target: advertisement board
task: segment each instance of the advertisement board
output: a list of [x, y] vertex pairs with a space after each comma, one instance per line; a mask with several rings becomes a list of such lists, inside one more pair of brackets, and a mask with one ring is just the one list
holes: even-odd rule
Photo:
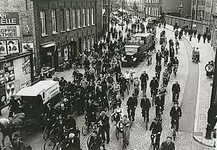
[[18, 25], [0, 25], [0, 37], [20, 37], [20, 26]]
[[6, 56], [7, 54], [7, 44], [6, 46], [7, 42], [5, 41], [0, 41], [0, 57]]
[[7, 48], [8, 54], [20, 53], [19, 52], [19, 44], [18, 40], [7, 40]]
[[15, 76], [14, 71], [13, 61], [12, 61], [5, 63], [4, 69], [5, 73], [4, 74], [6, 84], [7, 83], [12, 81], [15, 80]]

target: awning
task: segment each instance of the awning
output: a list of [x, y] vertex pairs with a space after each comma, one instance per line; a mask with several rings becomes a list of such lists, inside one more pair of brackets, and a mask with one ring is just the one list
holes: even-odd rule
[[54, 46], [56, 46], [56, 42], [52, 41], [49, 42], [41, 44], [42, 48], [46, 48]]

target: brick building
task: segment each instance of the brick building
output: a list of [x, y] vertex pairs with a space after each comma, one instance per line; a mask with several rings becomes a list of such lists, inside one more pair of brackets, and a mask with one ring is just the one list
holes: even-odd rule
[[0, 98], [1, 102], [7, 102], [11, 95], [15, 94], [18, 90], [31, 84], [34, 76], [33, 73], [33, 55], [32, 51], [35, 44], [35, 33], [33, 29], [34, 24], [33, 17], [33, 3], [29, 0], [18, 0], [14, 1], [8, 0], [1, 0], [0, 3]]
[[48, 70], [59, 70], [61, 67], [74, 61], [77, 56], [86, 50], [90, 50], [95, 42], [102, 34], [102, 27], [103, 29], [102, 20], [102, 3], [98, 0], [33, 0], [34, 10], [35, 25], [36, 39], [36, 48], [38, 51], [38, 62], [39, 62], [37, 67], [39, 72], [42, 70], [45, 72]]

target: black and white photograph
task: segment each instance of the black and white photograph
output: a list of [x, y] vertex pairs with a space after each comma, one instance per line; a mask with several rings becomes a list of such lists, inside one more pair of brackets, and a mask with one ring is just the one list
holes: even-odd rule
[[217, 71], [215, 67], [217, 63], [217, 0], [0, 0], [0, 142], [0, 150], [217, 150]]

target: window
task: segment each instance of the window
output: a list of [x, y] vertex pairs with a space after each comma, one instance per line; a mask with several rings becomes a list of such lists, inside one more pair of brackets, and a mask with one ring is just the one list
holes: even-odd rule
[[72, 18], [73, 24], [73, 29], [76, 29], [76, 13], [75, 15], [76, 12], [74, 8], [72, 11], [72, 16], [73, 14]]
[[66, 27], [67, 31], [71, 29], [70, 22], [70, 10], [68, 8], [66, 11], [66, 15], [65, 13], [66, 17]]
[[94, 18], [95, 20], [94, 15], [94, 9], [92, 7], [91, 12], [91, 22], [92, 20], [91, 24], [94, 25]]
[[183, 7], [183, 2], [180, 2], [179, 5], [179, 7]]
[[56, 33], [57, 31], [57, 23], [56, 14], [56, 10], [52, 10], [51, 13], [51, 15], [52, 19], [51, 17], [52, 21], [51, 19], [52, 23], [52, 33]]
[[80, 28], [81, 26], [81, 22], [80, 9], [77, 9], [77, 27]]
[[41, 27], [42, 35], [43, 36], [47, 34], [46, 25], [46, 16], [45, 11], [40, 11]]
[[61, 17], [62, 21], [62, 31], [65, 31], [65, 14], [63, 9], [62, 8], [61, 13], [62, 19]]
[[86, 22], [85, 9], [82, 9], [82, 14], [83, 26], [84, 28], [86, 26]]
[[87, 11], [87, 15], [86, 13], [87, 19], [87, 24], [89, 27], [90, 23], [90, 9], [88, 7]]

